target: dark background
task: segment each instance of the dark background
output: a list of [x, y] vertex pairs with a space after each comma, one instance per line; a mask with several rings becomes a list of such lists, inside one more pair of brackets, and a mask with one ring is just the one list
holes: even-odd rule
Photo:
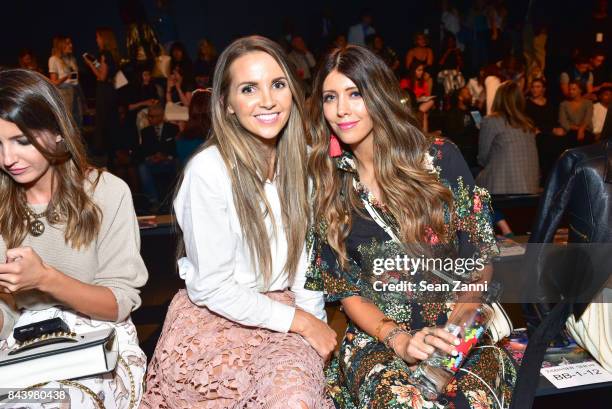
[[[314, 47], [321, 29], [320, 18], [324, 9], [331, 9], [337, 30], [345, 33], [349, 26], [357, 22], [360, 11], [364, 8], [370, 8], [374, 15], [374, 27], [401, 56], [411, 46], [413, 33], [429, 27], [433, 45], [439, 29], [440, 0], [416, 0], [393, 1], [344, 0], [332, 1], [317, 0], [301, 1], [274, 0], [262, 1], [228, 0], [209, 1], [205, 0], [171, 0], [177, 28], [178, 40], [184, 41], [193, 58], [199, 38], [210, 38], [220, 52], [234, 37], [257, 33], [276, 39], [281, 36], [285, 22], [289, 20], [293, 22], [296, 32], [304, 35], [307, 41]], [[33, 49], [38, 59], [39, 65], [44, 68], [50, 52], [53, 34], [64, 34], [72, 37], [76, 54], [80, 56], [84, 51], [95, 52], [95, 28], [99, 26], [110, 26], [115, 32], [121, 48], [124, 43], [124, 25], [120, 16], [120, 4], [126, 0], [79, 1], [75, 0], [47, 1], [37, 0], [27, 1], [20, 0], [2, 2], [1, 12], [0, 37], [4, 39], [0, 54], [0, 65], [15, 65], [19, 50], [25, 47]], [[580, 37], [580, 32], [592, 10], [593, 0], [573, 1], [531, 0], [534, 18], [549, 25], [549, 52], [566, 57]], [[506, 4], [510, 12], [509, 21], [518, 22], [523, 20], [530, 0], [507, 0]], [[155, 15], [155, 0], [142, 0], [151, 22]], [[472, 1], [458, 0], [459, 9], [466, 9]]]

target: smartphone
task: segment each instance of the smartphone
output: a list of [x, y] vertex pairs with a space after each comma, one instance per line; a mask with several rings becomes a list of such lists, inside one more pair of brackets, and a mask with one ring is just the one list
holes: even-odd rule
[[476, 110], [472, 111], [470, 113], [471, 116], [474, 121], [476, 128], [480, 129], [480, 125], [482, 121], [482, 116], [480, 112]]
[[100, 64], [98, 60], [92, 55], [86, 52], [82, 55], [84, 59], [85, 59], [92, 63], [96, 68], [100, 68]]
[[57, 317], [55, 318], [49, 319], [14, 328], [13, 335], [16, 341], [23, 342], [34, 339], [39, 337], [57, 332], [63, 332], [70, 333], [70, 328], [61, 318]]

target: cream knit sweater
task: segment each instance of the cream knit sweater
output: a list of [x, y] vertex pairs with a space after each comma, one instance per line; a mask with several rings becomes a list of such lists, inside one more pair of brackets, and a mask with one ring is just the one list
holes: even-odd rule
[[[129, 187], [120, 179], [104, 171], [93, 194], [93, 199], [102, 211], [102, 222], [98, 237], [86, 248], [75, 250], [65, 243], [63, 225], [50, 226], [45, 218], [40, 219], [45, 225], [45, 232], [39, 237], [27, 236], [21, 246], [31, 246], [45, 263], [70, 276], [83, 282], [108, 287], [116, 297], [118, 308], [118, 322], [126, 319], [132, 311], [139, 307], [141, 302], [138, 288], [146, 283], [148, 274], [140, 253], [140, 234]], [[25, 291], [13, 295], [17, 311], [0, 298], [0, 311], [3, 315], [3, 323], [0, 333], [0, 340], [9, 336], [22, 310], [41, 310], [58, 304], [51, 297], [38, 291]], [[0, 261], [5, 260], [7, 248], [4, 241], [0, 236]], [[47, 205], [32, 205], [32, 209], [38, 213], [45, 209]]]

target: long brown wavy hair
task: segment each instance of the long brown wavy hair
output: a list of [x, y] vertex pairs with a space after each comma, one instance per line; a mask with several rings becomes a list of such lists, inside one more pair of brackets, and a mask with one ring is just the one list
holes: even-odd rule
[[[399, 238], [407, 245], [412, 246], [422, 242], [426, 234], [426, 227], [430, 227], [441, 237], [447, 236], [444, 221], [444, 205], [452, 206], [452, 194], [424, 165], [424, 159], [433, 141], [419, 130], [416, 121], [401, 102], [402, 95], [394, 74], [381, 59], [364, 47], [351, 45], [333, 51], [325, 57], [315, 78], [310, 113], [312, 124], [313, 144], [309, 164], [309, 171], [314, 182], [314, 225], [326, 225], [325, 237], [338, 256], [342, 268], [346, 268], [347, 259], [345, 241], [352, 227], [351, 211], [358, 211], [363, 207], [352, 185], [352, 177], [336, 168], [336, 159], [329, 157], [330, 130], [323, 113], [323, 82], [332, 71], [337, 71], [352, 80], [359, 90], [373, 122], [373, 149], [375, 176], [381, 191], [383, 201], [399, 225]], [[350, 150], [349, 146], [343, 146], [343, 150]]]
[[520, 129], [526, 132], [534, 132], [535, 128], [533, 123], [525, 113], [525, 99], [519, 85], [513, 81], [509, 80], [502, 83], [497, 90], [492, 105], [492, 115], [502, 117], [510, 127]]
[[[87, 161], [84, 147], [78, 130], [59, 92], [44, 76], [32, 71], [20, 69], [0, 70], [0, 118], [16, 125], [32, 145], [50, 162], [53, 173], [53, 192], [46, 211], [47, 219], [50, 224], [65, 224], [65, 242], [75, 248], [89, 245], [97, 236], [101, 222], [101, 212], [85, 189], [90, 179], [88, 175], [94, 168]], [[3, 199], [0, 203], [0, 233], [8, 248], [18, 247], [27, 235], [30, 223], [26, 211], [25, 187], [17, 183], [5, 172], [0, 172], [0, 189], [3, 193]], [[48, 133], [61, 136], [62, 142], [58, 143], [55, 149], [49, 150], [38, 141], [37, 137]], [[92, 189], [97, 183], [100, 173], [97, 172]]]
[[288, 253], [284, 269], [292, 283], [304, 245], [308, 222], [307, 171], [306, 146], [307, 134], [304, 109], [304, 96], [298, 80], [288, 63], [287, 55], [278, 44], [266, 38], [258, 36], [249, 36], [234, 41], [222, 52], [215, 68], [211, 101], [211, 111], [212, 127], [210, 139], [201, 147], [200, 151], [210, 146], [217, 146], [231, 177], [233, 196], [243, 234], [247, 241], [253, 266], [258, 266], [267, 286], [272, 273], [272, 256], [264, 216], [273, 214], [263, 187], [270, 168], [268, 156], [259, 140], [248, 132], [228, 110], [228, 91], [231, 84], [230, 68], [233, 62], [242, 56], [254, 52], [263, 52], [271, 56], [279, 65], [284, 73], [293, 98], [292, 106], [288, 121], [278, 139], [275, 158], [275, 179], [280, 199], [285, 236], [288, 244]]
[[118, 47], [115, 35], [111, 28], [105, 27], [97, 27], [96, 32], [102, 39], [102, 47], [99, 51], [106, 51], [110, 52], [115, 64], [119, 64], [120, 62], [119, 48]]

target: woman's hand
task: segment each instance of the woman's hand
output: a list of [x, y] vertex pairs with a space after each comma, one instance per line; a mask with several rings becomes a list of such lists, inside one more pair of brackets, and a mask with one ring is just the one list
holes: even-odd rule
[[45, 265], [39, 255], [30, 247], [21, 247], [7, 250], [6, 254], [7, 258], [6, 263], [0, 265], [0, 286], [3, 287], [4, 292], [8, 292], [12, 293], [35, 289], [41, 290], [44, 286], [45, 279], [48, 277], [52, 269]]
[[411, 335], [404, 333], [398, 335], [392, 340], [391, 344], [396, 354], [409, 364], [414, 364], [418, 361], [428, 359], [436, 348], [450, 355], [456, 355], [457, 352], [453, 345], [459, 345], [460, 339], [442, 328], [424, 328]]
[[311, 314], [296, 308], [295, 315], [289, 331], [300, 334], [316, 351], [326, 362], [329, 359], [337, 344], [337, 334], [328, 325]]
[[560, 127], [554, 127], [552, 131], [555, 136], [565, 136], [566, 133], [564, 129]]

